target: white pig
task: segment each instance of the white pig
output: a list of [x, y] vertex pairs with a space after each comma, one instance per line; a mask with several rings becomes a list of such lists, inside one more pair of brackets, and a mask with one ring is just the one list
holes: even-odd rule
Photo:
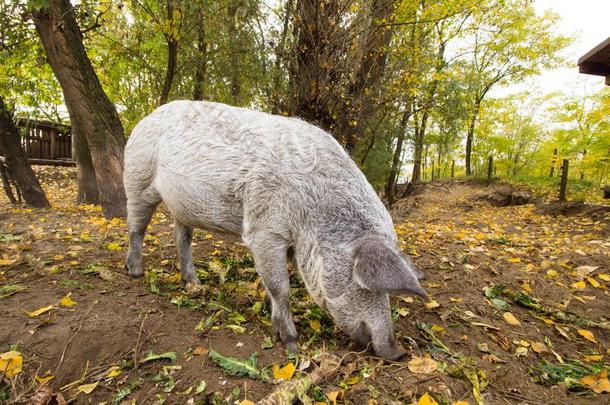
[[292, 257], [311, 297], [330, 313], [336, 325], [363, 345], [371, 344], [376, 354], [389, 359], [399, 359], [406, 351], [395, 341], [388, 294], [426, 295], [419, 282], [423, 275], [396, 246], [397, 238], [390, 215], [363, 174], [337, 141], [326, 132], [301, 120], [216, 103], [195, 101], [174, 101], [158, 108], [135, 127], [125, 149], [124, 185], [128, 200], [129, 250], [125, 264], [131, 277], [143, 276], [142, 249], [144, 233], [156, 206], [163, 201], [175, 220], [176, 241], [183, 281], [199, 284], [192, 258], [191, 243], [193, 227], [239, 235], [252, 252], [256, 267], [271, 301], [273, 332], [289, 350], [296, 350], [297, 333], [289, 307], [289, 277], [286, 260]]

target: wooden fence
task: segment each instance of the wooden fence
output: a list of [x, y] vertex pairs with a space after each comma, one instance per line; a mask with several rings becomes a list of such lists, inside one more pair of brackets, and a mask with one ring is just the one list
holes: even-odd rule
[[18, 118], [14, 121], [22, 132], [22, 145], [31, 163], [44, 164], [51, 164], [72, 163], [72, 138], [70, 126], [54, 123], [47, 121]]

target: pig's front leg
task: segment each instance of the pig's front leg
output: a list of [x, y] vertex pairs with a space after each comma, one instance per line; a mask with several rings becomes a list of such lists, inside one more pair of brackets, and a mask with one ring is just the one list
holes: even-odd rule
[[292, 318], [289, 305], [290, 292], [289, 277], [287, 269], [287, 249], [283, 241], [274, 240], [272, 235], [263, 236], [258, 234], [255, 239], [250, 241], [249, 246], [252, 251], [254, 257], [256, 269], [262, 280], [271, 303], [272, 315], [272, 323], [274, 338], [279, 338], [287, 349], [291, 352], [296, 352], [298, 349], [296, 344], [298, 338], [295, 325]]
[[176, 245], [180, 262], [181, 274], [182, 280], [186, 283], [194, 284], [198, 285], [200, 282], [197, 276], [195, 267], [193, 263], [192, 250], [191, 244], [193, 233], [193, 228], [183, 224], [176, 220], [175, 223], [175, 233]]

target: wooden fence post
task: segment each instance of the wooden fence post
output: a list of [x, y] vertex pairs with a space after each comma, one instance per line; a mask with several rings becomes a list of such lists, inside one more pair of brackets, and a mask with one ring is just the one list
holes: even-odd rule
[[563, 159], [563, 160], [560, 185], [559, 200], [563, 202], [566, 201], [567, 183], [568, 178], [568, 174], [569, 160], [567, 159]]
[[451, 173], [451, 178], [454, 178], [455, 168], [455, 160], [452, 160]]
[[491, 155], [489, 155], [488, 160], [488, 171], [487, 176], [488, 180], [491, 180], [493, 175], [493, 156]]

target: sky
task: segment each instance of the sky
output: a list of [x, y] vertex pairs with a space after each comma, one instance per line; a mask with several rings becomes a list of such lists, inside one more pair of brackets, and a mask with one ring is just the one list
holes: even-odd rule
[[496, 96], [501, 96], [532, 88], [538, 88], [541, 94], [556, 91], [578, 95], [592, 94], [604, 88], [604, 77], [585, 75], [578, 73], [577, 60], [591, 49], [610, 36], [610, 0], [535, 0], [535, 7], [540, 14], [549, 9], [559, 15], [561, 19], [559, 24], [556, 28], [557, 32], [575, 38], [574, 42], [561, 53], [573, 64], [559, 69], [543, 71], [539, 76], [530, 79], [524, 83], [496, 89], [491, 95]]

